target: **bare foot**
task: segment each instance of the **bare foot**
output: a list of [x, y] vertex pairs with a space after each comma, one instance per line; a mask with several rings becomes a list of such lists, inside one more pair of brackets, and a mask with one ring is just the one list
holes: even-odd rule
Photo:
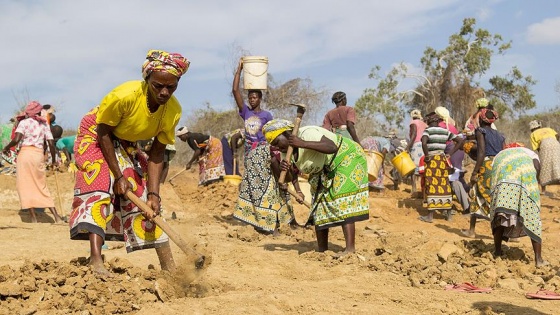
[[550, 265], [551, 264], [547, 261], [541, 259], [541, 260], [536, 262], [535, 265], [537, 267], [542, 267]]
[[354, 250], [344, 250], [344, 251], [333, 254], [332, 257], [337, 258], [339, 258], [345, 256], [349, 254], [352, 254], [356, 251]]
[[475, 232], [474, 232], [470, 230], [461, 230], [461, 234], [466, 237], [471, 238], [475, 238], [476, 236]]
[[109, 272], [104, 266], [103, 263], [91, 263], [91, 261], [89, 265], [94, 274], [102, 278], [112, 278], [115, 276]]
[[431, 223], [432, 223], [433, 219], [428, 216], [422, 216], [418, 217], [419, 220], [424, 222]]

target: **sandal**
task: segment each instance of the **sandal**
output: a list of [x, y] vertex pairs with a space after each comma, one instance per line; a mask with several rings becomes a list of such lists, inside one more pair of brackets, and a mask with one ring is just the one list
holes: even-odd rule
[[554, 300], [560, 300], [560, 294], [559, 294], [555, 292], [542, 289], [540, 290], [539, 290], [535, 293], [526, 293], [526, 297], [532, 299]]
[[445, 290], [460, 292], [475, 293], [490, 293], [492, 290], [492, 288], [481, 288], [477, 287], [470, 283], [466, 282], [465, 282], [461, 284], [456, 284], [446, 285]]

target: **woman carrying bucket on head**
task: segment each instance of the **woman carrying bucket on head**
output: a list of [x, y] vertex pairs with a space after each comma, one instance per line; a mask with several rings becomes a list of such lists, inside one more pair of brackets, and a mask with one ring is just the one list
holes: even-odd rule
[[[289, 223], [292, 219], [285, 201], [280, 194], [280, 190], [271, 170], [272, 151], [263, 134], [262, 129], [263, 125], [272, 120], [272, 114], [261, 108], [262, 90], [248, 90], [248, 105], [244, 101], [239, 86], [241, 74], [243, 67], [243, 59], [241, 59], [234, 77], [232, 90], [239, 112], [245, 123], [245, 152], [244, 165], [245, 169], [240, 186], [238, 201], [233, 214], [234, 218], [254, 226], [257, 230], [269, 233], [275, 231], [279, 225]], [[265, 89], [266, 86], [259, 86]]]
[[[380, 166], [376, 175], [376, 179], [368, 183], [369, 187], [379, 190], [385, 189], [383, 182], [384, 176], [383, 171], [383, 163], [385, 159], [386, 154], [390, 151], [391, 145], [390, 140], [384, 137], [373, 136], [369, 136], [361, 140], [360, 144], [365, 151], [366, 149], [366, 154], [373, 154], [372, 158], [378, 157], [381, 158]], [[380, 156], [372, 153], [378, 153], [382, 156]], [[368, 172], [372, 171], [368, 169]]]
[[[435, 210], [446, 210], [449, 218], [452, 205], [452, 191], [449, 179], [449, 173], [452, 168], [449, 161], [449, 157], [462, 147], [464, 139], [458, 137], [446, 129], [438, 126], [442, 119], [434, 112], [427, 115], [426, 120], [429, 126], [424, 131], [422, 138], [422, 147], [424, 152], [425, 170], [424, 176], [425, 182], [425, 203], [428, 211], [428, 215], [418, 217], [422, 221], [431, 223], [433, 219], [433, 214]], [[456, 141], [456, 146], [447, 154], [443, 154], [448, 140]]]

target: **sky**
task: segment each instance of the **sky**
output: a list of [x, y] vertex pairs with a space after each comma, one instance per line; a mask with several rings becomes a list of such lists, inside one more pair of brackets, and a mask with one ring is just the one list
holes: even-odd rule
[[[183, 122], [198, 109], [204, 108], [206, 103], [219, 110], [235, 109], [231, 91], [231, 83], [239, 49], [270, 58], [268, 71], [279, 83], [298, 77], [311, 79], [315, 86], [333, 92], [340, 90], [347, 92], [349, 106], [353, 104], [367, 87], [375, 87], [375, 82], [368, 78], [371, 68], [378, 64], [385, 72], [400, 61], [419, 68], [423, 50], [429, 46], [439, 50], [447, 46], [449, 36], [458, 31], [465, 17], [475, 17], [478, 26], [514, 42], [505, 56], [494, 57], [490, 71], [481, 79], [483, 87], [488, 87], [487, 78], [493, 75], [505, 75], [514, 66], [538, 81], [533, 89], [538, 111], [551, 109], [560, 103], [555, 87], [560, 79], [560, 59], [557, 53], [560, 47], [560, 1], [488, 0], [364, 0], [342, 1], [329, 0], [239, 1], [213, 0], [203, 1], [83, 0], [0, 0], [0, 43], [0, 66], [4, 74], [0, 78], [0, 121], [5, 122], [27, 101], [32, 100], [57, 107], [57, 122], [65, 128], [76, 128], [81, 117], [118, 84], [131, 80], [141, 80], [141, 66], [149, 49], [159, 49], [180, 53], [191, 61], [190, 69], [183, 77], [175, 94], [183, 108]], [[324, 113], [333, 106], [325, 99]]]

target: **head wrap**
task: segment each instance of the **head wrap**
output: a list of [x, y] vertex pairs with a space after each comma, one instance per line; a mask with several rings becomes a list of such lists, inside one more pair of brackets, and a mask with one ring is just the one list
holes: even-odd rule
[[479, 108], [484, 108], [488, 106], [489, 102], [486, 98], [480, 98], [476, 100], [475, 103], [478, 109]]
[[23, 112], [16, 116], [16, 121], [20, 121], [26, 118], [32, 118], [38, 121], [42, 122], [46, 122], [46, 118], [41, 116], [40, 114], [42, 110], [42, 106], [39, 102], [35, 101], [30, 101], [26, 107]]
[[529, 126], [531, 130], [540, 128], [542, 127], [542, 123], [541, 122], [537, 120], [534, 120], [529, 123]]
[[189, 132], [187, 127], [183, 126], [179, 128], [178, 129], [176, 132], [176, 136], [180, 136], [188, 133]]
[[281, 134], [285, 131], [291, 130], [294, 128], [294, 124], [288, 120], [280, 119], [273, 119], [265, 124], [262, 128], [262, 131], [268, 143], [270, 143], [273, 141]]
[[512, 142], [514, 143], [509, 143], [504, 146], [504, 149], [520, 147], [525, 147], [525, 145], [523, 143], [519, 142]]
[[416, 119], [422, 119], [422, 115], [420, 110], [416, 109], [415, 109], [410, 112], [411, 118]]
[[39, 114], [43, 108], [42, 109], [42, 105], [38, 102], [36, 101], [33, 101], [29, 102], [24, 111], [26, 112], [24, 113], [30, 117], [33, 117]]
[[437, 106], [435, 110], [435, 114], [441, 118], [445, 123], [447, 128], [449, 128], [449, 124], [450, 116], [449, 110], [444, 107], [440, 106]]
[[[485, 108], [483, 109], [482, 109], [479, 116], [481, 120], [489, 124], [491, 124], [495, 122], [499, 117], [498, 112], [494, 110]], [[493, 116], [493, 118], [489, 118], [485, 115], [489, 112], [491, 112]]]
[[191, 62], [181, 55], [177, 53], [170, 53], [160, 50], [150, 50], [147, 55], [146, 60], [142, 66], [142, 75], [145, 80], [153, 71], [160, 71], [167, 72], [179, 78], [185, 73], [186, 73]]
[[345, 99], [346, 99], [346, 94], [344, 92], [340, 91], [334, 93], [332, 97], [332, 102], [335, 104], [337, 104], [341, 102]]

